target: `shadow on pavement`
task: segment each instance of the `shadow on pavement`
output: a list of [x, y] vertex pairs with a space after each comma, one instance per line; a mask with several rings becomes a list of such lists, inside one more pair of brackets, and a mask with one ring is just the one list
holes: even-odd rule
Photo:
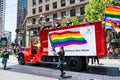
[[[104, 64], [100, 64], [96, 66], [96, 65], [88, 66], [88, 69], [84, 71], [82, 73], [98, 74], [98, 75], [107, 75], [107, 76], [120, 76], [120, 71], [119, 68], [116, 67], [106, 67], [106, 66], [104, 66]], [[57, 69], [57, 64], [44, 64], [44, 63], [40, 63], [39, 65], [34, 65], [34, 66], [36, 66], [36, 67], [46, 67], [46, 68], [53, 68], [53, 69]], [[66, 71], [70, 71], [69, 68], [65, 64], [64, 67]], [[74, 72], [79, 72], [79, 71], [74, 71]], [[33, 65], [30, 65], [30, 66], [33, 66]], [[29, 65], [29, 64], [28, 64]]]
[[89, 66], [88, 70], [84, 71], [86, 73], [95, 74], [102, 75], [115, 76], [120, 76], [120, 72], [119, 68], [112, 67], [98, 66]]
[[59, 80], [65, 79], [72, 78], [72, 76], [62, 76], [64, 77], [60, 77]]
[[0, 67], [0, 70], [9, 70], [13, 68], [9, 67], [8, 67], [5, 69], [2, 67]]
[[[120, 76], [120, 72], [119, 68], [115, 67], [110, 67], [100, 66], [102, 65], [104, 64], [102, 64], [100, 65], [98, 66], [94, 65], [96, 66], [93, 65], [88, 67], [88, 69], [82, 72], [79, 73], [83, 73], [94, 74], [100, 75], [111, 76]], [[58, 70], [57, 68], [57, 64], [45, 64], [33, 65], [27, 64], [27, 66], [29, 66], [34, 67], [33, 70], [33, 73], [32, 71], [31, 73], [31, 69], [25, 69], [27, 68], [25, 64], [24, 66], [16, 65], [8, 67], [7, 71], [8, 70], [18, 72], [31, 74], [34, 73], [32, 74], [36, 75], [43, 74], [44, 77], [44, 75], [45, 74], [41, 73], [38, 74], [38, 71], [34, 70], [35, 69], [37, 69], [35, 67], [41, 67], [46, 68]], [[68, 67], [65, 65], [64, 67], [66, 68], [63, 70], [70, 71]], [[64, 78], [70, 78], [73, 76], [66, 76], [66, 74]], [[1, 68], [0, 66], [0, 71], [2, 69], [3, 70], [2, 66]], [[47, 74], [48, 78], [50, 75], [51, 74]], [[75, 72], [80, 72], [78, 71], [72, 71]], [[54, 76], [57, 77], [57, 76], [58, 75]]]

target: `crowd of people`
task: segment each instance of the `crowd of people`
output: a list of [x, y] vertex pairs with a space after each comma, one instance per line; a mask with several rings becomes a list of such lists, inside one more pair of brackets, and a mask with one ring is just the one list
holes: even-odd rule
[[[61, 23], [60, 20], [56, 20], [54, 23], [54, 26], [46, 26], [45, 23], [41, 24], [40, 23], [41, 29], [40, 30], [50, 29], [54, 28], [58, 28], [61, 27]], [[73, 23], [70, 19], [69, 17], [66, 22], [66, 26], [74, 25], [73, 24]]]

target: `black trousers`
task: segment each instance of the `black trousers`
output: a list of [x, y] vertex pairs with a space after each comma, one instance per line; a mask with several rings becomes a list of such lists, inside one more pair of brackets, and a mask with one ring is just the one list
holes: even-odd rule
[[99, 65], [99, 61], [98, 56], [93, 56], [95, 57], [92, 57], [91, 61], [92, 59], [91, 63], [92, 61], [92, 64], [96, 62], [96, 60]]
[[61, 75], [63, 75], [63, 71], [64, 73], [63, 68], [63, 64], [62, 62], [60, 67]]

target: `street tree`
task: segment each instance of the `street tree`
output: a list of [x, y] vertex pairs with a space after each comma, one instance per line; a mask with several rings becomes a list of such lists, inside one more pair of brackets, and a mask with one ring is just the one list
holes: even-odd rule
[[[95, 21], [99, 19], [104, 17], [105, 6], [108, 5], [120, 6], [120, 1], [118, 0], [91, 0], [88, 2], [90, 3], [86, 5], [85, 8], [85, 16], [88, 21]], [[112, 31], [106, 31], [106, 42], [109, 42], [107, 43], [112, 42], [110, 41], [114, 38], [113, 34], [114, 35]]]
[[18, 28], [14, 31], [18, 34], [20, 30]]
[[90, 3], [86, 5], [85, 8], [85, 16], [88, 21], [95, 21], [99, 19], [99, 18], [103, 18], [105, 9], [105, 5], [114, 5], [114, 3], [115, 5], [114, 0], [91, 0], [88, 2]]
[[78, 17], [76, 16], [72, 17], [65, 17], [60, 21], [62, 26], [66, 26], [66, 22], [69, 18], [73, 24], [79, 24], [80, 23]]

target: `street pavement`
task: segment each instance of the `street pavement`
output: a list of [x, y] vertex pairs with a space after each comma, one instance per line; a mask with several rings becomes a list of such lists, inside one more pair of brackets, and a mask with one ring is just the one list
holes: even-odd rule
[[[3, 67], [1, 63], [0, 66], [0, 80], [59, 80], [57, 79], [48, 77], [40, 76], [30, 74], [15, 72], [13, 72], [8, 69], [10, 69], [9, 67], [12, 66], [16, 65], [17, 63], [18, 65], [16, 57], [12, 56], [11, 55], [9, 60], [8, 60], [8, 68], [7, 67], [8, 70], [3, 70]], [[1, 58], [0, 60], [1, 62]]]
[[[10, 59], [8, 61], [8, 68], [7, 70], [3, 70], [1, 62], [0, 64], [0, 80], [58, 80], [58, 79], [60, 80], [60, 71], [59, 70], [55, 68], [51, 68], [51, 65], [49, 65], [46, 67], [41, 66], [25, 65], [19, 65], [16, 58], [14, 56], [10, 56]], [[83, 72], [77, 72], [73, 71], [65, 70], [66, 73], [64, 78], [61, 79], [62, 80], [120, 80], [120, 60], [118, 59], [99, 59], [100, 63], [99, 65], [97, 64], [93, 64], [89, 63], [89, 69]], [[1, 58], [0, 60], [1, 61]]]

